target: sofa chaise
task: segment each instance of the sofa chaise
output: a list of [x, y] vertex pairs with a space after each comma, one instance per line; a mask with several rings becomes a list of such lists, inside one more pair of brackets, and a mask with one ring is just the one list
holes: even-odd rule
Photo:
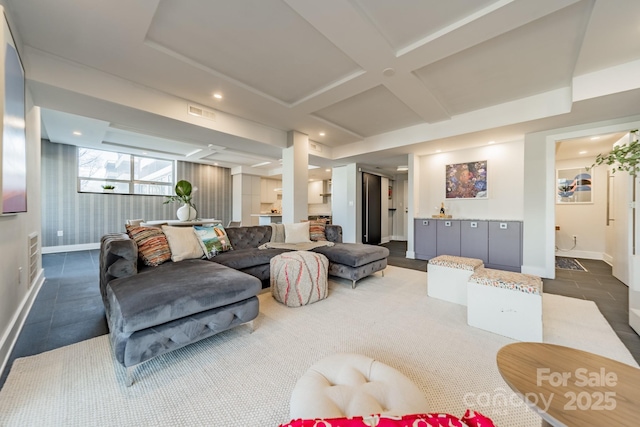
[[[258, 293], [264, 288], [269, 287], [270, 259], [288, 249], [259, 249], [258, 247], [270, 241], [272, 230], [271, 226], [250, 226], [226, 229], [233, 250], [221, 253], [210, 259], [188, 259], [176, 262], [171, 261], [152, 267], [139, 262], [137, 244], [125, 233], [108, 234], [102, 237], [100, 248], [100, 290], [105, 308], [111, 344], [117, 361], [127, 369], [127, 385], [132, 384], [132, 371], [137, 365], [155, 357], [245, 323], [252, 323], [259, 313]], [[386, 268], [389, 251], [385, 247], [360, 244], [342, 243], [342, 228], [336, 225], [326, 225], [326, 237], [334, 245], [311, 249], [326, 256], [329, 261], [329, 274], [351, 280], [354, 288], [357, 280]]]

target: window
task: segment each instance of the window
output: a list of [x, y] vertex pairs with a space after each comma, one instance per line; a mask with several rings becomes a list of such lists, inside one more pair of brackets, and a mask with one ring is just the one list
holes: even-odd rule
[[78, 147], [77, 153], [78, 161], [78, 192], [103, 192], [102, 185], [114, 185], [114, 193], [127, 194], [156, 195], [171, 195], [174, 183], [174, 162], [172, 161], [99, 150]]

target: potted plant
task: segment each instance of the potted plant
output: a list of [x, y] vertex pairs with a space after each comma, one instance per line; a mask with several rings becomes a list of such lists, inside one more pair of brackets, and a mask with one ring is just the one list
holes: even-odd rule
[[179, 180], [175, 187], [175, 195], [167, 196], [164, 204], [175, 202], [182, 203], [182, 206], [177, 211], [177, 216], [180, 221], [187, 221], [197, 219], [197, 212], [195, 205], [192, 201], [192, 194], [196, 189], [192, 187], [191, 183], [185, 180]]
[[640, 143], [637, 135], [638, 129], [630, 131], [633, 136], [633, 140], [627, 144], [619, 145], [615, 146], [607, 155], [599, 154], [596, 158], [595, 162], [589, 167], [586, 168], [589, 169], [597, 165], [605, 164], [610, 165], [616, 165], [612, 172], [613, 174], [617, 170], [622, 171], [626, 171], [631, 175], [635, 177], [640, 171]]
[[112, 193], [114, 192], [115, 186], [111, 184], [104, 184], [103, 186], [102, 184], [103, 192]]

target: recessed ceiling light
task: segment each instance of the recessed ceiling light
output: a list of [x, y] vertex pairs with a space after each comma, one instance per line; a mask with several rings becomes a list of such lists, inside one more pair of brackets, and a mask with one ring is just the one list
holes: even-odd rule
[[397, 169], [397, 171], [408, 171], [408, 166], [398, 166]]
[[218, 166], [219, 164], [216, 162], [213, 163], [214, 166]]
[[270, 161], [266, 161], [264, 162], [263, 162], [252, 165], [250, 166], [253, 168], [264, 166], [269, 165], [267, 164], [271, 164], [271, 162]]
[[219, 93], [214, 93], [213, 97], [217, 99], [222, 99], [222, 95]]
[[331, 169], [325, 169], [325, 172], [331, 172]]
[[441, 153], [442, 151], [443, 150], [440, 149], [436, 150], [436, 153]]
[[579, 151], [579, 154], [583, 155], [581, 154], [585, 154], [588, 152], [586, 151], [582, 150], [584, 151]]
[[320, 132], [319, 135], [321, 136], [325, 136], [325, 132]]
[[488, 144], [490, 145], [495, 143], [495, 141], [491, 140], [493, 141], [489, 141]]
[[600, 139], [600, 136], [593, 136], [595, 137], [591, 137], [590, 140], [596, 140]]
[[73, 133], [72, 131], [73, 135], [78, 136], [82, 136], [82, 132], [78, 131], [73, 131]]

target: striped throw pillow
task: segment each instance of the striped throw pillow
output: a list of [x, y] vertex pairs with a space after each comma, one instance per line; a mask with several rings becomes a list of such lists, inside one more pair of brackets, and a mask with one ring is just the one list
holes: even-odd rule
[[171, 252], [165, 235], [161, 229], [156, 227], [148, 227], [125, 225], [127, 233], [132, 240], [134, 240], [138, 247], [138, 252], [139, 256], [146, 265], [151, 266], [157, 266], [171, 259]]
[[325, 232], [325, 228], [327, 220], [325, 219], [319, 219], [315, 220], [309, 220], [309, 227], [310, 241], [327, 241]]

